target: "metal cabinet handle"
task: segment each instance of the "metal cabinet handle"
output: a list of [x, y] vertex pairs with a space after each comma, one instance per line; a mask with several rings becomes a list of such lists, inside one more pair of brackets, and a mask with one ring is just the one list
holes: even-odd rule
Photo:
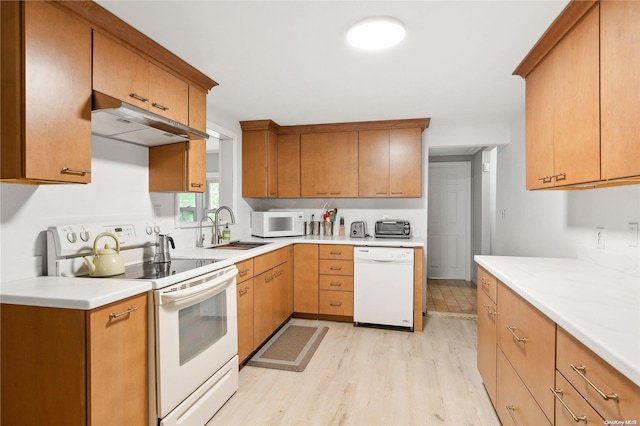
[[506, 408], [512, 420], [514, 426], [518, 426], [518, 423], [515, 417], [515, 412], [514, 414], [515, 408], [515, 406], [511, 405], [507, 405]]
[[565, 180], [566, 180], [567, 173], [564, 172], [553, 176], [552, 176], [556, 181]]
[[516, 329], [517, 331], [517, 327], [515, 326], [511, 326], [507, 325], [506, 327], [513, 336], [515, 341], [518, 342], [525, 342], [527, 341], [526, 337], [519, 337], [515, 332]]
[[340, 192], [330, 192], [331, 195], [339, 195], [342, 193]]
[[329, 302], [330, 306], [334, 306], [339, 307], [343, 304], [340, 302], [330, 302], [330, 304]]
[[275, 272], [274, 271], [274, 275], [275, 277], [279, 277], [283, 272], [283, 270], [279, 270]]
[[497, 311], [491, 311], [490, 309], [490, 305], [488, 304], [484, 304], [483, 306], [487, 312], [488, 314], [492, 315], [496, 315], [498, 314]]
[[403, 191], [397, 191], [393, 192], [392, 190], [391, 194], [395, 195], [399, 195], [403, 194]]
[[267, 282], [272, 281], [274, 278], [274, 274], [272, 273], [270, 274], [266, 276], [265, 275], [264, 281]]
[[143, 97], [143, 96], [138, 94], [134, 92], [132, 93], [130, 93], [129, 96], [140, 101], [144, 102], [148, 102], [150, 100], [147, 98]]
[[339, 267], [330, 266], [332, 267], [328, 268], [333, 271], [339, 271], [343, 268], [341, 266]]
[[81, 169], [65, 167], [61, 169], [61, 173], [70, 174], [78, 174], [84, 176], [88, 174], [91, 174], [91, 171], [86, 169]]
[[388, 193], [386, 192], [376, 192], [376, 195], [385, 195]]
[[325, 195], [328, 193], [326, 192], [316, 192], [316, 195]]
[[242, 295], [240, 296], [247, 294], [247, 293], [249, 289], [249, 287], [247, 286], [245, 286], [244, 289], [239, 290], [239, 295]]
[[129, 314], [137, 310], [139, 308], [135, 307], [129, 307], [127, 310], [119, 313], [113, 313], [109, 314], [109, 318], [112, 319], [116, 319]]
[[197, 187], [199, 188], [204, 186], [204, 184], [202, 183], [197, 183], [193, 182], [189, 185], [191, 185], [191, 187]]
[[247, 275], [249, 271], [249, 268], [246, 268], [238, 272], [239, 276], [242, 276], [240, 277]]
[[542, 181], [542, 183], [551, 183], [553, 178], [552, 176], [547, 176], [545, 177], [539, 178], [537, 179]]
[[333, 255], [340, 255], [343, 253], [340, 251], [331, 251], [330, 254]]
[[587, 422], [587, 417], [583, 415], [584, 416], [576, 416], [573, 412], [562, 399], [561, 396], [563, 394], [563, 390], [562, 388], [558, 389], [554, 389], [552, 386], [550, 389], [552, 393], [553, 393], [555, 397], [563, 406], [571, 416], [575, 422], [579, 422], [582, 421]]
[[342, 282], [330, 282], [330, 284], [328, 285], [333, 286], [341, 286], [342, 284]]
[[570, 364], [570, 367], [588, 383], [605, 401], [610, 399], [619, 402], [619, 398], [618, 394], [614, 393], [607, 395], [602, 391], [593, 383], [585, 376], [586, 372], [586, 367], [582, 364], [579, 368], [572, 364]]
[[152, 106], [159, 109], [163, 111], [168, 111], [169, 109], [170, 108], [161, 104], [157, 103], [153, 102], [155, 103], [152, 103]]
[[490, 284], [490, 281], [487, 280], [485, 276], [482, 276], [481, 279], [481, 283], [483, 286], [488, 288]]

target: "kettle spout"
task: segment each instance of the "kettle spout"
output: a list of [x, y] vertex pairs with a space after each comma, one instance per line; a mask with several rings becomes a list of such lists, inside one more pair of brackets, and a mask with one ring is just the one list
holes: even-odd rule
[[95, 273], [95, 266], [92, 260], [88, 257], [83, 257], [83, 258], [85, 262], [88, 266], [89, 267], [89, 271], [91, 275]]

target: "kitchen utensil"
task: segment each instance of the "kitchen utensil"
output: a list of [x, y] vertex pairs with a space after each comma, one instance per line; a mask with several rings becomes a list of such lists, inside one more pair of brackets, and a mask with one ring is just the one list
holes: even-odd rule
[[[101, 233], [95, 238], [93, 246], [93, 252], [94, 256], [92, 260], [88, 257], [83, 257], [89, 268], [89, 275], [92, 277], [106, 277], [123, 274], [125, 271], [124, 263], [119, 254], [120, 248], [119, 240], [114, 234], [107, 232]], [[97, 249], [97, 244], [98, 240], [105, 236], [110, 237], [115, 241], [116, 245], [115, 250], [110, 248], [108, 244], [105, 244], [103, 249]]]
[[353, 238], [365, 238], [367, 235], [366, 222], [362, 221], [351, 222], [351, 228], [350, 237]]
[[175, 250], [175, 246], [173, 238], [168, 235], [170, 234], [158, 234], [156, 240], [156, 252], [154, 256], [154, 263], [164, 263], [171, 262], [171, 258], [169, 249], [169, 245]]

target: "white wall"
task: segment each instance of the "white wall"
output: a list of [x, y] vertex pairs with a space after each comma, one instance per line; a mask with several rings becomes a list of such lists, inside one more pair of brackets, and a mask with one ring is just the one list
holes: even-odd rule
[[[628, 247], [626, 237], [627, 223], [640, 221], [640, 185], [636, 185], [577, 191], [525, 191], [525, 131], [524, 116], [511, 125], [511, 144], [498, 147], [496, 248], [493, 254], [523, 256], [581, 258], [620, 270], [639, 271], [640, 251], [638, 247]], [[605, 227], [605, 250], [596, 249], [596, 227]]]

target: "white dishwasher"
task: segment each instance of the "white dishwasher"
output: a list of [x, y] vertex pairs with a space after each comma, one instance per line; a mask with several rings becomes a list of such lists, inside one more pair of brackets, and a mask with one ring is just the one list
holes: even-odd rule
[[354, 249], [354, 321], [357, 326], [361, 323], [403, 327], [408, 327], [413, 331], [413, 315], [414, 297], [413, 280], [414, 250], [410, 248], [384, 247], [356, 247]]

